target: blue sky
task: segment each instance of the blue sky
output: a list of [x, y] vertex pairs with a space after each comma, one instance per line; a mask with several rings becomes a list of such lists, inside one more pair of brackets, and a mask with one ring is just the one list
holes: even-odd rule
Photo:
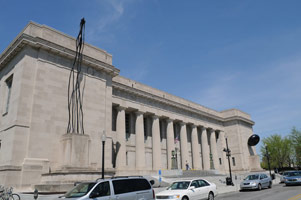
[[86, 22], [86, 42], [105, 50], [113, 55], [113, 65], [121, 70], [121, 75], [153, 87], [184, 98], [215, 110], [220, 111], [231, 108], [237, 108], [250, 114], [255, 123], [254, 132], [264, 138], [275, 133], [286, 135], [290, 132], [292, 127], [301, 128], [301, 0], [238, 0], [218, 1], [193, 0], [189, 1], [167, 0], [129, 0], [117, 1], [113, 0], [65, 1], [28, 1], [0, 0], [0, 37], [0, 51], [2, 52], [30, 20], [49, 26], [75, 37], [78, 33], [80, 19], [85, 16]]

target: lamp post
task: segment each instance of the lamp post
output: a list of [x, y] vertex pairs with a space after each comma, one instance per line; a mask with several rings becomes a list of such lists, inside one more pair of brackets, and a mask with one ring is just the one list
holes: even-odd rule
[[226, 143], [226, 149], [225, 147], [223, 151], [226, 152], [226, 155], [228, 159], [229, 169], [230, 176], [230, 180], [228, 182], [226, 177], [226, 183], [227, 185], [231, 185], [234, 186], [232, 179], [231, 167], [230, 160], [231, 155], [231, 151], [228, 147], [227, 137], [226, 139], [225, 137]]
[[266, 155], [268, 163], [269, 173], [272, 180], [271, 170], [270, 165], [269, 155], [267, 145], [265, 145]]
[[37, 200], [39, 193], [38, 195], [38, 190], [36, 188], [34, 191], [34, 199]]
[[102, 179], [104, 179], [104, 164], [105, 160], [104, 157], [105, 147], [106, 135], [104, 130], [103, 133], [101, 137], [102, 143]]

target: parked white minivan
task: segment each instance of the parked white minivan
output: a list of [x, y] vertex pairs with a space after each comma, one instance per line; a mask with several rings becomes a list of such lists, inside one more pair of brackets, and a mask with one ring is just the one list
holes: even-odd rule
[[101, 200], [113, 200], [117, 199], [122, 200], [155, 200], [155, 194], [152, 185], [155, 181], [149, 181], [141, 176], [136, 176], [134, 177], [115, 177], [108, 179], [99, 179], [93, 182], [84, 182], [80, 183], [71, 190], [61, 197], [72, 200], [96, 200], [94, 199]]

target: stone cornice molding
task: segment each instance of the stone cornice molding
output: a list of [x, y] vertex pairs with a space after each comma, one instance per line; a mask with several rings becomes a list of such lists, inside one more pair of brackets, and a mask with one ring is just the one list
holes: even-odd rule
[[[0, 70], [18, 53], [27, 45], [39, 49], [43, 49], [47, 51], [72, 60], [75, 56], [75, 39], [59, 32], [46, 26], [43, 26], [30, 22], [27, 26], [4, 51], [0, 56]], [[87, 44], [84, 44], [89, 46], [89, 51], [84, 51], [83, 56], [83, 64], [93, 68], [99, 71], [104, 71], [109, 74], [113, 76], [113, 77], [119, 75], [119, 70], [109, 63], [110, 59], [106, 63], [102, 60], [96, 59], [92, 56], [97, 53], [102, 54], [103, 57], [109, 56], [110, 58], [111, 55], [102, 50]], [[74, 41], [74, 49], [71, 49], [71, 44], [69, 48], [65, 46], [59, 41], [54, 42], [48, 40], [44, 38], [45, 31], [51, 31], [51, 33], [56, 34], [60, 37], [61, 41], [63, 39], [69, 40], [67, 42]], [[32, 27], [36, 30], [31, 30]]]
[[201, 110], [181, 104], [177, 102], [169, 100], [170, 99], [165, 98], [140, 90], [136, 88], [130, 87], [113, 80], [112, 84], [113, 88], [113, 89], [122, 91], [145, 98], [149, 99], [153, 101], [161, 103], [181, 109], [200, 115], [210, 118], [214, 119], [221, 122], [229, 122], [237, 120], [239, 121], [243, 121], [251, 125], [252, 125], [256, 124], [253, 121], [240, 116], [234, 116], [225, 118], [207, 113]]

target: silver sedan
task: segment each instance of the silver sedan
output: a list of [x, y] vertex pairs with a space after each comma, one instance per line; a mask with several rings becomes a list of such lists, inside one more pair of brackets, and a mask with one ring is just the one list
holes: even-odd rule
[[240, 190], [246, 190], [255, 189], [260, 190], [265, 187], [271, 188], [272, 186], [272, 180], [270, 177], [263, 173], [259, 173], [257, 174], [253, 174], [249, 175], [241, 182], [240, 186]]

